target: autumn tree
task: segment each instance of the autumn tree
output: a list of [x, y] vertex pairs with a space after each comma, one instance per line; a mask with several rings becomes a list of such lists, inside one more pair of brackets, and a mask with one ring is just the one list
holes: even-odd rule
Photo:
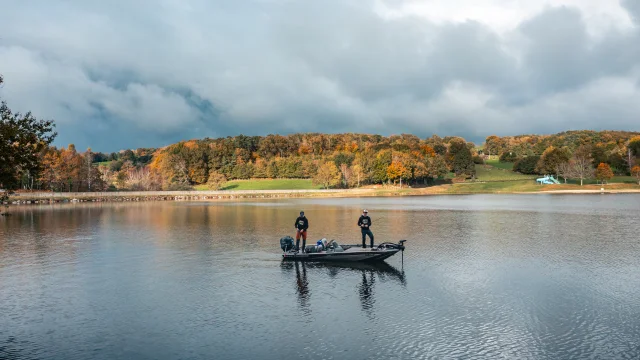
[[513, 168], [513, 172], [518, 172], [522, 174], [526, 174], [530, 175], [537, 174], [536, 167], [540, 159], [540, 156], [527, 156], [515, 162]]
[[254, 170], [255, 168], [253, 164], [249, 162], [239, 161], [233, 169], [232, 172], [232, 177], [235, 179], [249, 179], [253, 177], [255, 172]]
[[634, 136], [636, 137], [631, 138], [628, 145], [627, 146], [627, 152], [626, 156], [625, 161], [630, 170], [633, 166], [634, 168], [635, 160], [635, 156], [636, 157], [640, 156], [640, 136]]
[[372, 168], [371, 172], [372, 174], [371, 178], [374, 183], [385, 183], [388, 179], [388, 173], [387, 169], [391, 164], [393, 160], [391, 150], [381, 150], [376, 156]]
[[348, 187], [350, 183], [352, 183], [352, 168], [345, 163], [342, 163], [339, 168], [342, 178], [342, 183], [344, 187]]
[[207, 182], [207, 187], [212, 190], [221, 190], [225, 183], [226, 185], [227, 180], [225, 176], [219, 172], [213, 171], [214, 172], [210, 172], [208, 181]]
[[336, 166], [334, 162], [326, 162], [319, 166], [316, 176], [313, 179], [313, 185], [320, 185], [326, 189], [339, 185], [341, 181], [341, 176], [340, 172]]
[[[124, 171], [120, 170], [116, 175], [116, 184], [119, 190], [124, 190], [126, 187], [128, 175], [128, 171]], [[170, 188], [169, 186], [169, 190], [172, 190], [171, 186]]]
[[443, 157], [438, 155], [432, 158], [429, 158], [427, 164], [427, 170], [430, 177], [435, 179], [446, 176], [448, 174], [449, 170], [445, 161]]
[[605, 163], [600, 163], [597, 168], [595, 172], [595, 176], [597, 180], [598, 180], [603, 184], [612, 178], [613, 178], [614, 175], [609, 165]]
[[485, 139], [484, 153], [488, 155], [489, 156], [496, 155], [500, 155], [504, 150], [504, 143], [502, 139], [495, 135], [491, 135]]
[[602, 144], [596, 144], [596, 145], [592, 147], [592, 151], [591, 154], [593, 161], [594, 166], [598, 166], [601, 163], [608, 163], [609, 158], [607, 154], [607, 150], [605, 146]]
[[59, 182], [60, 182], [61, 176], [59, 172], [60, 154], [55, 148], [49, 148], [43, 152], [42, 159], [42, 164], [43, 172], [42, 170], [40, 181], [44, 184], [46, 188], [50, 190], [55, 191]]
[[142, 167], [127, 168], [126, 172], [126, 176], [125, 185], [129, 190], [146, 191], [152, 190], [156, 190], [160, 188], [160, 182], [155, 172], [151, 170], [146, 166]]
[[551, 146], [544, 151], [539, 160], [536, 166], [535, 171], [539, 174], [551, 174], [556, 173], [557, 176], [557, 170], [560, 164], [568, 162], [570, 158], [570, 154], [567, 150]]
[[360, 187], [361, 183], [361, 182], [365, 180], [365, 174], [361, 165], [357, 164], [355, 164], [351, 166], [351, 176], [348, 183], [349, 187]]
[[371, 175], [373, 171], [374, 164], [376, 159], [373, 151], [369, 150], [364, 150], [355, 155], [354, 161], [352, 166], [357, 166], [358, 170], [357, 174], [359, 174], [358, 183], [368, 183], [371, 179]]
[[77, 152], [74, 144], [70, 144], [65, 148], [60, 148], [60, 162], [57, 166], [60, 177], [61, 190], [70, 192], [78, 189], [80, 175], [83, 165], [83, 159]]
[[387, 178], [395, 183], [396, 180], [400, 180], [400, 186], [402, 186], [402, 178], [406, 179], [410, 177], [411, 173], [404, 165], [401, 161], [395, 160], [397, 161], [392, 161], [392, 163], [388, 166], [387, 171]]
[[458, 138], [454, 138], [450, 143], [447, 156], [449, 160], [449, 164], [453, 172], [457, 175], [475, 176], [475, 166], [471, 150], [464, 139]]
[[569, 162], [569, 175], [571, 178], [580, 179], [580, 185], [582, 186], [584, 180], [593, 177], [594, 173], [590, 149], [586, 146], [580, 146], [574, 153], [572, 157]]
[[264, 159], [260, 158], [259, 158], [255, 160], [253, 175], [256, 178], [266, 178], [268, 177], [267, 170], [267, 163]]
[[628, 145], [627, 146], [629, 150], [630, 150], [632, 155], [636, 156], [640, 156], [640, 136], [636, 136], [632, 138], [631, 138]]
[[631, 172], [632, 176], [636, 177], [637, 180], [639, 185], [640, 185], [640, 165], [635, 165], [631, 170]]
[[88, 148], [85, 153], [85, 158], [84, 160], [86, 173], [85, 174], [88, 191], [92, 191], [91, 190], [92, 181], [94, 178], [92, 173], [96, 173], [93, 170], [93, 154], [91, 148]]
[[188, 175], [188, 171], [186, 163], [184, 160], [177, 157], [169, 158], [169, 164], [171, 167], [172, 171], [166, 179], [165, 182], [165, 188], [168, 190], [191, 190], [191, 184]]
[[557, 178], [562, 177], [564, 180], [565, 185], [567, 183], [567, 179], [570, 178], [571, 174], [571, 167], [569, 163], [570, 162], [563, 162], [559, 164], [558, 164], [555, 171], [556, 175]]
[[[101, 182], [102, 182], [105, 189], [109, 189], [113, 187], [115, 172], [112, 171], [109, 166], [108, 166], [101, 164], [102, 165], [98, 165], [98, 171], [100, 176]], [[157, 173], [157, 172], [154, 168], [153, 172]]]

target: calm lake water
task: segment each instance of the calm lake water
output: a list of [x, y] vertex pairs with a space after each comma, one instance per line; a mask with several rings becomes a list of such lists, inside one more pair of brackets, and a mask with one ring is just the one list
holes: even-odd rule
[[[302, 199], [258, 202], [173, 202], [12, 207], [13, 216], [0, 219], [0, 359], [431, 359], [640, 359], [640, 195], [478, 195], [465, 196], [341, 199]], [[279, 237], [293, 233], [293, 223], [299, 211], [304, 209], [310, 222], [310, 237], [314, 240], [324, 237], [348, 243], [360, 242], [356, 221], [363, 207], [369, 209], [377, 242], [407, 239], [407, 251], [378, 266], [354, 267], [280, 263]]]

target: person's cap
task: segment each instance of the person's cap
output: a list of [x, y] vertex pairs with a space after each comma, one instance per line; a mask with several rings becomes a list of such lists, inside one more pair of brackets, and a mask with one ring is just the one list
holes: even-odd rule
[[364, 213], [368, 213], [368, 210], [364, 209], [363, 212]]

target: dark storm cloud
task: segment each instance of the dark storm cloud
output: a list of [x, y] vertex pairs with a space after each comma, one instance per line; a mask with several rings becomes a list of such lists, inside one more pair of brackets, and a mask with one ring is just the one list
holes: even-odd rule
[[[433, 22], [419, 16], [384, 17], [374, 10], [377, 1], [329, 1], [258, 0], [247, 2], [174, 1], [68, 1], [64, 2], [0, 0], [0, 70], [6, 82], [1, 94], [15, 110], [31, 110], [39, 117], [56, 119], [60, 135], [57, 143], [108, 151], [127, 147], [160, 146], [183, 139], [232, 135], [304, 132], [349, 132], [460, 135], [477, 142], [493, 132], [500, 135], [588, 128], [612, 128], [638, 130], [637, 114], [640, 110], [640, 7], [637, 1], [623, 0], [621, 4], [636, 21], [634, 26], [601, 28], [592, 32], [581, 9], [556, 6], [529, 15], [514, 29], [497, 32], [489, 21]], [[387, 6], [402, 8], [404, 0], [384, 1]]]

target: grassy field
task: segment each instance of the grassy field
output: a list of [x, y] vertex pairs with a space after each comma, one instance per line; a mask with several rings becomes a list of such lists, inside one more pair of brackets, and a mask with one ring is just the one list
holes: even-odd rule
[[[540, 176], [532, 175], [525, 175], [517, 173], [503, 167], [503, 168], [485, 165], [475, 165], [477, 180], [480, 181], [505, 181], [528, 180], [534, 180]], [[508, 163], [503, 163], [500, 165], [505, 165]], [[511, 167], [514, 165], [510, 163]]]
[[533, 192], [542, 190], [543, 187], [530, 180], [525, 180], [523, 181], [496, 181], [492, 182], [470, 183], [454, 184], [447, 188], [445, 193], [450, 194], [486, 193], [504, 193], [527, 192]]
[[[573, 184], [547, 185], [538, 185], [531, 181], [512, 181], [508, 182], [467, 183], [450, 185], [443, 190], [438, 192], [445, 194], [462, 194], [485, 193], [523, 193], [543, 191], [561, 191], [568, 190], [572, 191], [577, 190], [600, 190], [601, 185], [587, 185], [581, 186]], [[617, 183], [615, 184], [609, 184], [604, 186], [605, 190], [616, 190], [631, 189], [640, 190], [640, 185]]]
[[497, 168], [508, 170], [512, 170], [513, 168], [514, 163], [508, 162], [503, 163], [496, 159], [491, 159], [493, 160], [487, 160], [485, 164], [490, 165]]
[[[222, 190], [299, 190], [320, 189], [321, 187], [313, 185], [311, 179], [253, 179], [251, 180], [234, 180], [226, 183]], [[199, 185], [194, 188], [197, 190], [209, 190], [206, 185]]]
[[[638, 182], [636, 178], [631, 176], [615, 176], [607, 182], [609, 183], [607, 184], [623, 183], [630, 184], [638, 184]], [[595, 179], [588, 179], [584, 181], [585, 186], [587, 184], [599, 184], [599, 182]], [[566, 183], [573, 184], [580, 184], [580, 180], [570, 179]], [[562, 178], [560, 181], [563, 182]]]
[[[486, 164], [491, 166], [476, 165], [476, 172], [478, 181], [509, 181], [533, 179], [541, 177], [543, 175], [524, 175], [511, 171], [513, 167], [513, 163], [501, 163], [497, 160], [489, 160]], [[631, 176], [615, 176], [607, 183], [611, 184], [618, 183], [637, 184], [636, 178]], [[584, 181], [584, 185], [591, 184], [598, 184], [597, 179], [589, 179]], [[567, 181], [568, 184], [580, 184], [579, 180], [572, 179]], [[559, 180], [563, 183], [563, 179]]]

